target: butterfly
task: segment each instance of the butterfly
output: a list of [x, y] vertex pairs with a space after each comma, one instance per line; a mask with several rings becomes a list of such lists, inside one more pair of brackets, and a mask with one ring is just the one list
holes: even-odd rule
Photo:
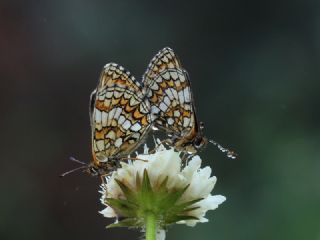
[[101, 175], [106, 174], [113, 170], [119, 166], [119, 159], [125, 158], [141, 144], [151, 125], [150, 104], [144, 93], [143, 88], [139, 82], [127, 71], [123, 67], [113, 63], [109, 63], [104, 68], [101, 74], [97, 88], [92, 93], [90, 99], [90, 105], [89, 109], [92, 137], [92, 151], [93, 159], [88, 169], [92, 175]]
[[212, 140], [208, 140], [203, 134], [204, 124], [198, 120], [194, 104], [194, 100], [191, 89], [191, 83], [187, 72], [182, 66], [178, 58], [172, 49], [167, 47], [158, 52], [151, 61], [143, 77], [143, 82], [147, 97], [151, 105], [151, 113], [156, 116], [154, 126], [165, 131], [170, 137], [165, 141], [177, 150], [191, 154], [195, 154], [209, 142], [217, 146], [230, 157], [234, 158], [234, 152], [224, 148], [219, 144]]
[[98, 84], [95, 90], [91, 93], [90, 98], [89, 110], [92, 140], [92, 161], [88, 164], [71, 157], [70, 160], [82, 164], [82, 166], [71, 170], [60, 175], [62, 177], [72, 172], [82, 169], [92, 175], [99, 175], [104, 183], [103, 177], [119, 167], [121, 160], [127, 159], [138, 160], [127, 156], [131, 153], [143, 142], [145, 137], [151, 126], [152, 119], [150, 112], [150, 103], [146, 96], [144, 89], [140, 83], [126, 70], [120, 65], [114, 63], [110, 63], [105, 65], [100, 76]]

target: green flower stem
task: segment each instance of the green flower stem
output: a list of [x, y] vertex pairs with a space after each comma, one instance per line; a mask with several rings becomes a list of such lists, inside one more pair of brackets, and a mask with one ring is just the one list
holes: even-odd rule
[[146, 240], [156, 240], [156, 218], [154, 214], [150, 210], [145, 216], [146, 234]]

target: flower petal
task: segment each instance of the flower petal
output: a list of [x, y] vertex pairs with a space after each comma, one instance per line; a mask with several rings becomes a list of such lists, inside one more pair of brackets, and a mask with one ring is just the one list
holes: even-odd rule
[[108, 206], [109, 207], [107, 207], [103, 210], [99, 212], [105, 217], [110, 218], [118, 217], [117, 216], [117, 215], [112, 208]]

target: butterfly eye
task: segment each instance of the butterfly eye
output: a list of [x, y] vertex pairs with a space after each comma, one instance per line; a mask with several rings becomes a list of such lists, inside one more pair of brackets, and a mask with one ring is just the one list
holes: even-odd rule
[[203, 138], [202, 137], [198, 137], [194, 140], [194, 144], [195, 148], [199, 149], [200, 148], [203, 146], [204, 142], [203, 143]]
[[98, 174], [98, 173], [97, 169], [93, 166], [92, 166], [90, 167], [89, 167], [87, 171], [88, 171], [89, 174], [93, 176], [97, 176]]

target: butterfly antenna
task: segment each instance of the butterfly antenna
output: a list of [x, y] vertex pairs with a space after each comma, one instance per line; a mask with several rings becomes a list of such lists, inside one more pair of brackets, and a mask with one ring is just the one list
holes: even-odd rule
[[235, 159], [238, 155], [232, 150], [230, 150], [226, 148], [223, 147], [223, 146], [216, 142], [212, 140], [209, 140], [207, 141], [214, 145], [221, 151], [227, 154], [227, 158], [228, 157], [232, 159]]
[[71, 156], [72, 157], [69, 157], [70, 160], [78, 163], [83, 165], [87, 165], [87, 163], [81, 161]]
[[78, 167], [69, 171], [66, 172], [60, 175], [59, 177], [63, 177], [71, 173], [81, 169], [87, 168], [87, 166], [81, 166], [79, 167]]

